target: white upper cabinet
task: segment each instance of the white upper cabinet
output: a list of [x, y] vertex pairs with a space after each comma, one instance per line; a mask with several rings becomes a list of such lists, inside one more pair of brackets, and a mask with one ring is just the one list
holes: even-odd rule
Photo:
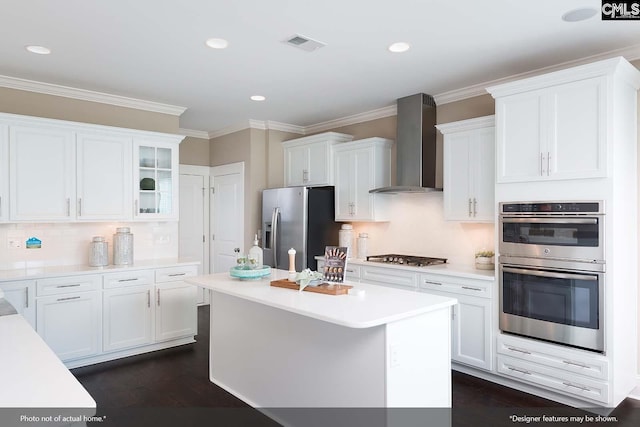
[[283, 142], [284, 156], [284, 164], [285, 186], [308, 186], [329, 185], [333, 185], [333, 147], [337, 144], [353, 140], [352, 136], [333, 132], [324, 133], [296, 139]]
[[132, 153], [131, 149], [132, 138], [123, 136], [98, 133], [77, 133], [77, 192], [76, 211], [78, 220], [128, 220], [132, 218]]
[[8, 126], [0, 124], [0, 222], [7, 221], [9, 213], [8, 211], [9, 201], [9, 158], [8, 135]]
[[608, 154], [615, 136], [616, 106], [624, 93], [623, 86], [633, 79], [632, 66], [621, 58], [607, 60], [492, 87], [487, 89], [496, 99], [496, 181], [500, 183], [591, 178], [608, 177]]
[[69, 129], [41, 126], [16, 125], [10, 127], [9, 137], [10, 157], [10, 220], [49, 221], [72, 220], [75, 216], [75, 160], [74, 133]]
[[179, 183], [178, 146], [175, 142], [165, 141], [158, 139], [143, 139], [135, 138], [134, 143], [134, 156], [133, 185], [135, 190], [134, 205], [134, 219], [172, 219], [177, 220], [179, 207], [178, 200]]
[[374, 137], [341, 144], [334, 147], [335, 221], [388, 221], [388, 195], [380, 194], [370, 194], [369, 190], [390, 185], [391, 179], [391, 149], [393, 141], [382, 138]]
[[439, 125], [435, 126], [444, 134], [444, 165], [443, 169], [444, 187], [444, 216], [446, 220], [450, 220], [470, 222], [494, 222], [495, 154], [494, 116], [488, 116]]

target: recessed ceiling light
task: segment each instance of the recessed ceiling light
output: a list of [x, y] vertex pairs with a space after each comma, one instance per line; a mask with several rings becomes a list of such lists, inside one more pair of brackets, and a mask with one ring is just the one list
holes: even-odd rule
[[251, 100], [256, 101], [262, 101], [266, 100], [266, 97], [261, 95], [254, 95], [250, 97]]
[[561, 16], [563, 21], [570, 22], [574, 22], [583, 21], [589, 19], [597, 14], [598, 10], [594, 8], [579, 8], [570, 11]]
[[50, 49], [43, 46], [33, 45], [29, 45], [24, 48], [28, 51], [37, 54], [45, 55], [51, 53]]
[[408, 51], [410, 49], [410, 45], [408, 43], [404, 42], [398, 42], [391, 44], [388, 48], [389, 51], [395, 53], [400, 53]]
[[228, 47], [228, 41], [224, 39], [220, 38], [211, 38], [206, 41], [206, 45], [214, 49], [224, 49]]

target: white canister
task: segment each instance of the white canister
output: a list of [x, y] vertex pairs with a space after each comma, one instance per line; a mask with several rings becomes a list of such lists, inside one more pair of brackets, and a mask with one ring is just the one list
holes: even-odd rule
[[339, 247], [347, 247], [347, 257], [350, 258], [352, 257], [353, 241], [354, 240], [353, 233], [353, 226], [350, 224], [343, 224], [339, 232]]
[[96, 267], [106, 266], [109, 264], [108, 259], [108, 244], [102, 236], [95, 236], [90, 244], [89, 257], [89, 266]]
[[116, 229], [116, 232], [113, 236], [113, 265], [133, 265], [133, 234], [130, 233], [129, 227], [121, 227]]
[[366, 233], [359, 233], [357, 251], [357, 258], [365, 261], [368, 254], [368, 234]]

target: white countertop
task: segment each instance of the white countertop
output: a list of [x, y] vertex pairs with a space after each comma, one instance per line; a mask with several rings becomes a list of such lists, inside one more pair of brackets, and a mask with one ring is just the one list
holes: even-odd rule
[[18, 314], [0, 316], [0, 366], [2, 381], [0, 389], [0, 406], [6, 408], [96, 408], [96, 402], [22, 316]]
[[[374, 262], [353, 258], [349, 258], [346, 265], [356, 265], [374, 267], [394, 269], [417, 272], [427, 274], [436, 274], [474, 279], [483, 280], [495, 280], [495, 270], [480, 270], [472, 266], [460, 264], [452, 264], [448, 263], [422, 267], [409, 266], [387, 263]], [[320, 261], [324, 260], [324, 256], [316, 256], [315, 259]]]
[[288, 273], [282, 270], [272, 270], [271, 276], [258, 280], [241, 280], [230, 277], [229, 273], [221, 273], [185, 278], [186, 282], [236, 297], [350, 328], [365, 328], [377, 326], [425, 313], [446, 308], [457, 304], [457, 299], [367, 284], [344, 282], [359, 290], [364, 290], [364, 295], [328, 295], [294, 290], [270, 286], [270, 281], [286, 278]]
[[121, 266], [111, 265], [103, 267], [91, 267], [87, 265], [46, 266], [20, 269], [0, 270], [0, 282], [7, 281], [30, 279], [35, 279], [60, 276], [69, 276], [87, 274], [120, 272], [129, 270], [158, 268], [188, 265], [198, 265], [200, 262], [192, 260], [172, 258], [170, 259], [165, 259], [147, 260], [139, 261], [129, 266]]

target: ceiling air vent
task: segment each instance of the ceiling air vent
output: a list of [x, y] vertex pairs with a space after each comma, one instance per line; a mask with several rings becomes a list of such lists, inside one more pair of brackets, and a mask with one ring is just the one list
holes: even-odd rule
[[326, 44], [310, 38], [297, 34], [286, 39], [284, 42], [292, 46], [309, 52], [314, 51], [326, 45]]

